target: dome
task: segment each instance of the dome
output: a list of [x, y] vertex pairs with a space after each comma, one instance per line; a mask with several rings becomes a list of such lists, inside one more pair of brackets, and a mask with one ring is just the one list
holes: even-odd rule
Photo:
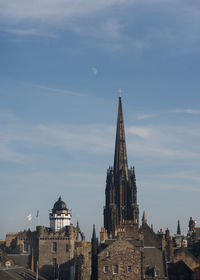
[[53, 209], [53, 213], [57, 212], [55, 211], [68, 210], [66, 205], [64, 201], [62, 201], [61, 196], [60, 196], [58, 200], [58, 201], [55, 202]]

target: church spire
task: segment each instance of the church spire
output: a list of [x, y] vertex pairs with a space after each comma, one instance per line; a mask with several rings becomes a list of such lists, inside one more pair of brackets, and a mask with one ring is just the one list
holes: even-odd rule
[[177, 231], [177, 235], [181, 235], [180, 222], [178, 219]]
[[114, 165], [114, 173], [116, 174], [120, 171], [124, 171], [127, 181], [128, 179], [128, 166], [127, 161], [126, 144], [125, 139], [124, 122], [123, 117], [122, 106], [121, 97], [119, 97], [118, 112], [117, 124], [116, 137], [115, 146]]
[[117, 226], [123, 223], [128, 222], [134, 224], [137, 228], [139, 224], [139, 208], [137, 204], [137, 191], [135, 173], [133, 167], [128, 171], [127, 157], [125, 137], [124, 122], [123, 118], [122, 105], [121, 97], [119, 97], [118, 110], [117, 124], [116, 135], [115, 147], [114, 160], [114, 164], [113, 168], [109, 168], [107, 172], [106, 185], [106, 204], [104, 210], [104, 226], [107, 231], [109, 235], [115, 236]]

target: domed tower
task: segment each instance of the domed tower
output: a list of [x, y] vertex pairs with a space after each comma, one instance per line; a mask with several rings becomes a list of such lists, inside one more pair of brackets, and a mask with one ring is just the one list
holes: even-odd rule
[[64, 201], [62, 201], [61, 196], [60, 196], [58, 200], [55, 203], [51, 213], [49, 214], [50, 224], [50, 228], [55, 232], [60, 232], [64, 231], [65, 227], [66, 226], [70, 226], [71, 224], [72, 213], [68, 210], [66, 205]]

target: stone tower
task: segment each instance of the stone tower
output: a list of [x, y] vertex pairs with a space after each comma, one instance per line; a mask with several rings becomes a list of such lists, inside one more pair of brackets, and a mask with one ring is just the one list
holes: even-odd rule
[[128, 169], [125, 135], [124, 126], [121, 97], [119, 97], [118, 112], [117, 125], [115, 145], [114, 164], [112, 168], [111, 166], [107, 171], [106, 187], [105, 194], [106, 198], [104, 210], [104, 226], [109, 234], [115, 235], [115, 230], [118, 225], [125, 223], [130, 223], [135, 224], [138, 228], [139, 214], [139, 208], [137, 204], [137, 193], [136, 180], [135, 175], [134, 168]]
[[53, 231], [54, 232], [60, 232], [65, 231], [65, 227], [71, 225], [72, 214], [71, 213], [67, 208], [67, 207], [64, 201], [62, 201], [61, 196], [60, 196], [58, 200], [55, 203], [51, 213], [49, 215], [50, 223], [50, 227]]

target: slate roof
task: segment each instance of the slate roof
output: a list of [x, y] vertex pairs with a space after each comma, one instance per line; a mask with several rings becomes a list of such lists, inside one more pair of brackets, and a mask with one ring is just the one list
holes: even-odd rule
[[166, 273], [163, 258], [163, 253], [160, 249], [153, 247], [144, 247], [144, 260], [145, 270], [145, 274], [148, 274], [148, 270], [150, 273], [155, 267], [155, 270], [159, 271], [159, 277], [165, 278], [166, 277]]

